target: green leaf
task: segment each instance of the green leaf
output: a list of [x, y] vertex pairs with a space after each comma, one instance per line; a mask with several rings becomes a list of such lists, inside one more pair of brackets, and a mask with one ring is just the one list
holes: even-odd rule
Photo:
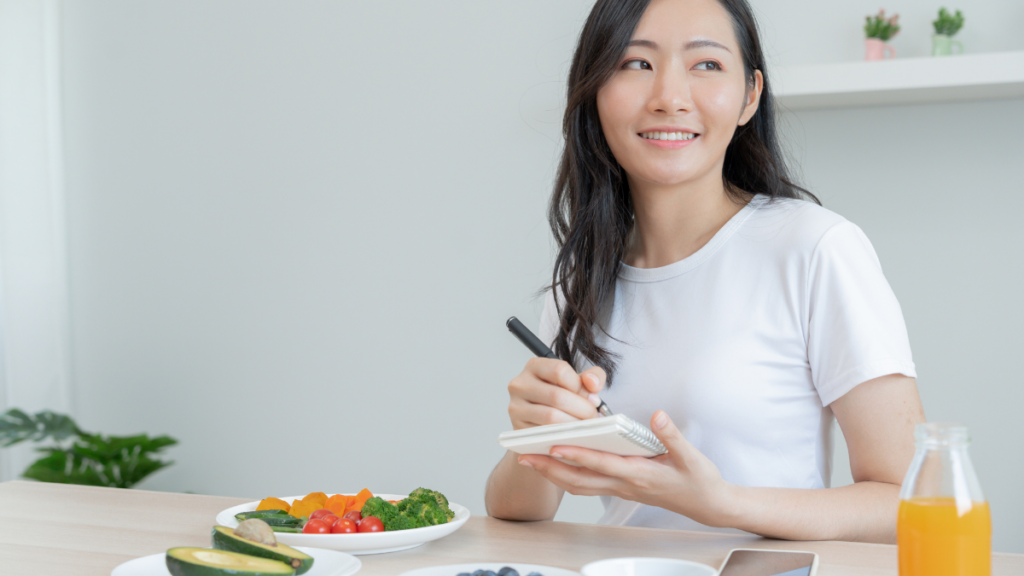
[[0, 447], [7, 447], [27, 440], [40, 441], [49, 438], [59, 442], [82, 433], [73, 420], [69, 417], [46, 410], [38, 413], [33, 417], [18, 409], [12, 408], [0, 416]]
[[151, 438], [145, 435], [126, 437], [105, 437], [98, 435], [84, 435], [68, 449], [56, 448], [43, 448], [38, 450], [46, 455], [31, 465], [23, 475], [27, 478], [50, 482], [129, 488], [157, 470], [169, 466], [173, 462], [154, 459], [148, 456], [178, 442], [167, 436]]

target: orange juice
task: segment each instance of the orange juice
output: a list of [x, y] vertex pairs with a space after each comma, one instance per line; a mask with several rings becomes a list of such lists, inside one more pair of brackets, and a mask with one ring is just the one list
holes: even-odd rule
[[960, 517], [954, 499], [950, 497], [918, 498], [900, 501], [897, 529], [899, 568], [899, 576], [991, 576], [991, 525], [989, 507], [986, 502], [974, 502], [972, 508]]

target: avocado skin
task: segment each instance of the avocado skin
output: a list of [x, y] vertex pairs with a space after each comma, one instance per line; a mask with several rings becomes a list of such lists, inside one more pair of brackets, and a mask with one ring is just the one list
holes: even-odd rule
[[212, 544], [213, 548], [280, 561], [296, 569], [295, 575], [300, 575], [309, 571], [313, 565], [314, 559], [307, 555], [284, 544], [278, 543], [279, 550], [273, 550], [235, 535], [233, 529], [222, 526], [214, 526], [212, 533]]
[[181, 547], [169, 549], [165, 555], [167, 567], [172, 576], [265, 576], [269, 574], [280, 576], [287, 576], [295, 573], [289, 570], [289, 566], [281, 563], [281, 567], [286, 570], [266, 571], [236, 570], [227, 568], [211, 566], [183, 560], [176, 557], [174, 553], [179, 550], [189, 550], [194, 548]]

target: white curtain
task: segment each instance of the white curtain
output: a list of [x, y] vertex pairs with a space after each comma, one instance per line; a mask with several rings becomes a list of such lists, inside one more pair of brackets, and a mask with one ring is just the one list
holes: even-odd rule
[[[67, 252], [62, 165], [59, 0], [0, 0], [0, 412], [14, 406], [32, 412], [47, 409], [68, 413], [73, 411], [71, 382]], [[0, 450], [0, 481], [17, 478], [35, 456], [28, 445]]]

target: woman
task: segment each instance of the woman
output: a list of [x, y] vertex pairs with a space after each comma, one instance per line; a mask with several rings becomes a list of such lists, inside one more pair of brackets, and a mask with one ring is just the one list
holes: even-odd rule
[[[623, 457], [574, 447], [554, 447], [552, 455], [580, 465], [571, 466], [547, 456], [506, 454], [488, 480], [486, 500], [489, 515], [510, 520], [553, 519], [564, 493], [601, 496], [606, 509], [601, 523], [669, 528], [737, 529], [783, 539], [894, 542], [899, 486], [913, 456], [912, 430], [924, 418], [903, 317], [869, 241], [856, 226], [819, 206], [811, 194], [790, 182], [775, 134], [774, 110], [755, 22], [745, 0], [597, 0], [581, 35], [571, 68], [564, 131], [566, 142], [549, 215], [559, 247], [551, 290], [541, 321], [541, 334], [562, 360], [532, 359], [510, 385], [509, 413], [514, 429], [594, 417], [596, 392], [617, 412], [646, 420], [670, 452], [654, 459]], [[848, 441], [854, 485], [829, 489], [833, 414]]]

